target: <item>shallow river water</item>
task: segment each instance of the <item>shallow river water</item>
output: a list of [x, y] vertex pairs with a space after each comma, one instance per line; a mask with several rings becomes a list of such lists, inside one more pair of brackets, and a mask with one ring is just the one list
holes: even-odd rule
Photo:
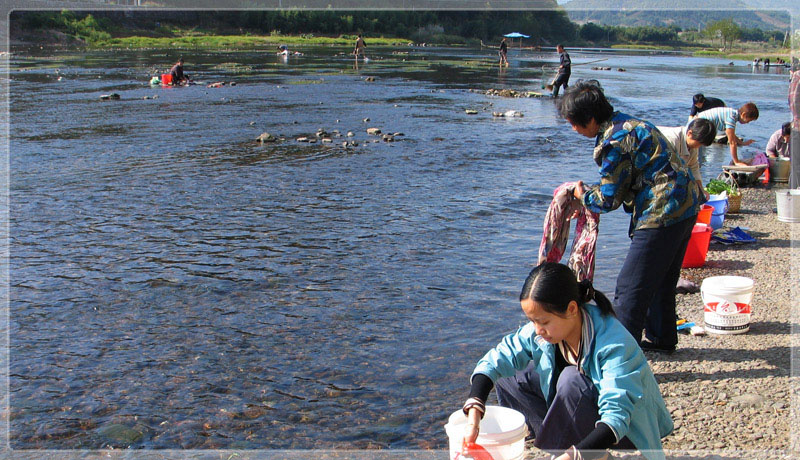
[[[489, 87], [541, 91], [543, 65], [557, 63], [556, 53], [512, 50], [510, 68], [498, 69], [492, 50], [425, 48], [370, 49], [370, 60], [355, 67], [345, 48], [305, 48], [304, 55], [281, 59], [271, 52], [184, 52], [187, 73], [199, 82], [234, 81], [236, 86], [169, 88], [148, 86], [149, 77], [167, 69], [179, 54], [166, 50], [89, 52], [23, 50], [10, 58], [10, 442], [17, 449], [136, 448], [444, 448], [447, 440], [442, 425], [466, 398], [470, 369], [488, 348], [525, 321], [516, 299], [524, 277], [534, 264], [551, 191], [564, 180], [596, 181], [590, 141], [571, 131], [549, 98], [511, 99], [483, 95]], [[692, 94], [700, 91], [735, 105], [756, 101], [762, 117], [736, 131], [758, 142], [742, 151], [751, 156], [788, 117], [786, 70], [752, 71], [745, 62], [658, 54], [572, 50], [573, 64], [606, 58], [605, 62], [574, 66], [572, 79], [599, 78], [615, 108], [672, 127], [686, 122]], [[627, 247], [627, 215], [621, 209], [601, 218], [595, 285], [612, 296], [616, 274]], [[706, 182], [730, 158], [726, 147], [713, 146], [700, 158]], [[319, 129], [343, 134], [331, 144], [295, 142]], [[371, 127], [404, 134], [387, 143], [365, 133]], [[264, 131], [287, 138], [261, 146], [253, 140]], [[519, 110], [524, 118], [493, 118], [491, 111]], [[120, 93], [121, 100], [100, 100], [100, 94]], [[355, 140], [359, 146], [342, 148], [345, 140]]]

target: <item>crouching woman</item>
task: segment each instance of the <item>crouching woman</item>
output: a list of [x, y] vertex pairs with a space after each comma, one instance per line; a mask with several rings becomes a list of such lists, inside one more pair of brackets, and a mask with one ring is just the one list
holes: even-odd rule
[[640, 451], [650, 460], [664, 460], [661, 438], [673, 431], [673, 424], [646, 358], [634, 339], [615, 317], [611, 303], [601, 292], [594, 291], [589, 280], [578, 283], [572, 271], [563, 264], [546, 262], [533, 269], [525, 281], [520, 296], [522, 310], [530, 322], [506, 337], [479, 361], [472, 375], [470, 396], [464, 406], [468, 421], [464, 437], [465, 442], [476, 442], [488, 394], [495, 386], [499, 404], [523, 412], [530, 432], [535, 438], [534, 445], [555, 455], [558, 460], [605, 458], [608, 448]]

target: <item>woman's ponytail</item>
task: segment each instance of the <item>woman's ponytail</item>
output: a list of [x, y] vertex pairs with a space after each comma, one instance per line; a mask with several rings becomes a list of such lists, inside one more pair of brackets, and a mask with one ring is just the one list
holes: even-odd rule
[[578, 284], [581, 305], [588, 302], [594, 302], [603, 314], [608, 314], [615, 315], [612, 304], [606, 296], [601, 292], [594, 289], [591, 280], [581, 280]]

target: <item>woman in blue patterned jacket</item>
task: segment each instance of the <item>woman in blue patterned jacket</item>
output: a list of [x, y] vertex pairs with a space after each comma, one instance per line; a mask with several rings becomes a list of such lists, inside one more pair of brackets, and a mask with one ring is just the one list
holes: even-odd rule
[[629, 234], [632, 244], [617, 278], [614, 303], [618, 318], [644, 349], [667, 352], [674, 351], [677, 341], [675, 302], [675, 285], [678, 280], [684, 255], [696, 218], [702, 194], [692, 174], [674, 149], [653, 124], [614, 110], [597, 80], [580, 81], [567, 90], [559, 104], [559, 111], [577, 133], [595, 139], [593, 157], [599, 169], [600, 181], [593, 185], [576, 184], [574, 195], [592, 212], [605, 213], [623, 206], [631, 215]]

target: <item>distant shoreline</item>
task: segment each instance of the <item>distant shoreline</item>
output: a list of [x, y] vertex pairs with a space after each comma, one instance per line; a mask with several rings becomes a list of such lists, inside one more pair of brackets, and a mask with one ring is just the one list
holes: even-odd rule
[[[175, 37], [150, 37], [140, 36], [118, 37], [99, 41], [90, 44], [80, 40], [76, 40], [61, 33], [44, 33], [37, 37], [28, 37], [11, 41], [11, 47], [39, 46], [68, 47], [77, 47], [89, 49], [111, 50], [120, 49], [163, 49], [167, 48], [184, 49], [228, 49], [232, 48], [251, 49], [276, 48], [280, 45], [295, 46], [354, 46], [357, 36], [322, 37], [295, 35], [187, 35]], [[412, 40], [402, 38], [366, 37], [367, 46], [405, 46], [413, 44]]]
[[[64, 33], [43, 33], [37, 38], [45, 40], [11, 40], [10, 48], [30, 46], [76, 47], [101, 50], [171, 49], [257, 49], [276, 48], [280, 45], [295, 46], [342, 46], [355, 45], [355, 36], [344, 35], [336, 37], [293, 35], [188, 35], [176, 37], [149, 37], [141, 36], [117, 37], [90, 44], [74, 39], [67, 40]], [[697, 57], [716, 57], [724, 59], [752, 61], [757, 58], [769, 58], [773, 63], [778, 56], [790, 63], [791, 51], [772, 48], [755, 48], [738, 51], [720, 51], [707, 47], [619, 43], [620, 44], [565, 46], [574, 49], [623, 50], [672, 52]], [[393, 37], [372, 37], [366, 36], [367, 46], [401, 46], [418, 45], [409, 39]], [[471, 46], [463, 44], [452, 44], [430, 43], [431, 46], [456, 47]], [[63, 40], [49, 41], [60, 36]]]

